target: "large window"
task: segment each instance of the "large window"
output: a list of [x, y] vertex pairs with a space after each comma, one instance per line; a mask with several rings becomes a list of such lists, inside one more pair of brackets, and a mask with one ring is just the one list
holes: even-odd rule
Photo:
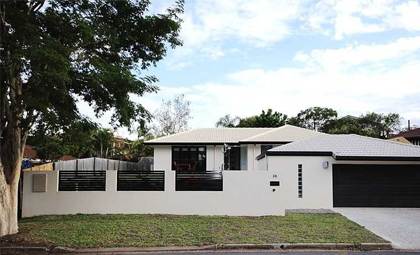
[[172, 146], [172, 170], [181, 171], [199, 171], [203, 172], [206, 171], [206, 146]]

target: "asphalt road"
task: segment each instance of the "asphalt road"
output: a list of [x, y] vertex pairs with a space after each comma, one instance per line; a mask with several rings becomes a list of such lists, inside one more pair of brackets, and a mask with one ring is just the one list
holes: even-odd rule
[[[241, 251], [225, 252], [221, 251], [213, 252], [183, 252], [161, 253], [148, 253], [150, 252], [142, 253], [108, 253], [110, 254], [98, 253], [97, 255], [159, 255], [278, 255], [340, 255], [420, 255], [420, 251], [400, 251], [396, 250], [390, 251], [331, 251], [269, 251], [266, 250], [262, 251]], [[50, 254], [52, 253], [31, 253], [31, 255], [39, 255]], [[87, 255], [86, 253], [71, 253], [74, 255]], [[88, 255], [96, 255], [95, 253], [89, 253]], [[0, 253], [2, 255], [4, 253]]]
[[[400, 251], [396, 250], [390, 251], [330, 251], [271, 251], [265, 250], [263, 251], [238, 251], [226, 252], [222, 251], [212, 252], [182, 252], [148, 253], [150, 252], [142, 253], [108, 253], [110, 254], [99, 253], [96, 255], [159, 255], [278, 255], [341, 255], [420, 255], [420, 251]], [[59, 255], [56, 253], [28, 253], [31, 255], [37, 255], [52, 254]], [[72, 255], [86, 255], [88, 253], [72, 253]], [[95, 255], [97, 253], [90, 253], [87, 255]], [[0, 252], [0, 255], [7, 254]], [[21, 253], [12, 253], [15, 254], [23, 254]]]
[[[275, 251], [277, 252], [271, 251], [252, 252], [246, 251], [238, 251], [234, 252], [201, 252], [193, 253], [189, 252], [187, 253], [177, 253], [179, 252], [173, 253], [128, 253], [131, 255], [273, 255], [277, 254], [282, 255], [413, 255], [418, 254], [420, 255], [420, 251], [416, 252], [409, 252], [403, 251], [405, 252], [393, 251], [376, 251], [368, 252], [346, 251]], [[112, 255], [120, 255], [116, 253], [112, 253]], [[127, 253], [123, 253], [121, 254], [128, 255]], [[92, 253], [88, 255], [93, 255]]]

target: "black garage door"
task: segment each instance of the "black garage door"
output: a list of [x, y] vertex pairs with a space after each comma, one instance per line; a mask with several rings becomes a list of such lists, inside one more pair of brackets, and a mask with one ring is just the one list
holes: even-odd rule
[[420, 165], [349, 165], [333, 164], [333, 203], [334, 207], [420, 207]]

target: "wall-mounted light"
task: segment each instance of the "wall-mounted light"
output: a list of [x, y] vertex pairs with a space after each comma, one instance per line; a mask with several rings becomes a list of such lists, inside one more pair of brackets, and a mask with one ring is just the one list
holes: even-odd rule
[[324, 169], [328, 169], [329, 165], [329, 162], [328, 161], [324, 161], [323, 163], [323, 167]]

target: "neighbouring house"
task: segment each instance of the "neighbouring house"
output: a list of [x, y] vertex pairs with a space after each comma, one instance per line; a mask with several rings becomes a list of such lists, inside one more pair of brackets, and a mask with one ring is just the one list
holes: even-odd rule
[[25, 145], [23, 157], [23, 160], [34, 160], [38, 159], [36, 151], [31, 145]]
[[401, 142], [407, 141], [414, 145], [420, 146], [420, 128], [416, 128], [410, 130], [401, 132], [389, 138], [392, 140], [401, 141], [403, 141]]
[[112, 148], [110, 152], [110, 158], [114, 159], [118, 159], [123, 160], [121, 159], [126, 159], [130, 158], [131, 155], [130, 154], [129, 148], [131, 141], [125, 138], [119, 136], [115, 136], [112, 140]]
[[79, 158], [69, 155], [65, 155], [61, 156], [58, 160], [59, 161], [66, 161], [75, 160]]
[[167, 171], [174, 170], [180, 171], [203, 172], [210, 170], [239, 170], [244, 171], [257, 169], [257, 164], [256, 157], [271, 148], [312, 137], [325, 135], [315, 131], [289, 125], [286, 125], [278, 128], [204, 128], [196, 129], [147, 141], [145, 141], [145, 144], [154, 148], [154, 169]]
[[282, 184], [282, 192], [288, 196], [285, 202], [286, 208], [322, 208], [345, 207], [420, 207], [420, 147], [396, 142], [355, 135], [325, 135], [314, 137], [271, 149], [257, 157], [259, 168], [267, 170], [280, 170], [278, 174]]

